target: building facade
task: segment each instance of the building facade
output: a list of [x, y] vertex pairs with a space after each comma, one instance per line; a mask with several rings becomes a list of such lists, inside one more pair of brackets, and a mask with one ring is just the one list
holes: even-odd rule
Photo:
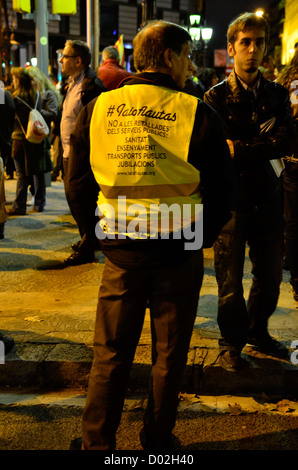
[[295, 44], [298, 43], [298, 17], [297, 0], [286, 0], [285, 5], [285, 15], [283, 28], [282, 39], [282, 62], [284, 65], [289, 63], [293, 56], [295, 52]]
[[[127, 59], [131, 53], [132, 43], [142, 21], [142, 0], [99, 0], [99, 15], [100, 20], [99, 33], [99, 51], [109, 45], [113, 45], [121, 35], [123, 35], [126, 57]], [[77, 13], [73, 15], [60, 15], [60, 21], [49, 19], [48, 24], [48, 30], [50, 71], [57, 76], [59, 69], [59, 55], [57, 51], [62, 50], [67, 39], [79, 39], [87, 42], [86, 35], [87, 27], [86, 0], [77, 0]], [[12, 34], [11, 39], [10, 62], [11, 66], [24, 66], [36, 57], [35, 38], [35, 24], [33, 19], [25, 19], [26, 15], [14, 11], [12, 7], [12, 0], [0, 0], [6, 2], [9, 21], [9, 27]], [[187, 24], [189, 12], [189, 0], [156, 0], [157, 17], [180, 24]], [[46, 0], [48, 5], [48, 13], [52, 13], [51, 0]]]

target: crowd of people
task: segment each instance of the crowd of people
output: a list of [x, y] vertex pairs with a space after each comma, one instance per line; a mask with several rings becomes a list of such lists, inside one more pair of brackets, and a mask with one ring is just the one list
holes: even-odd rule
[[[46, 200], [44, 173], [54, 170], [49, 151], [53, 140], [46, 138], [40, 145], [26, 141], [25, 132], [30, 108], [36, 107], [42, 113], [51, 129], [59, 122], [57, 153], [61, 148], [63, 177], [67, 202], [78, 227], [81, 239], [72, 246], [73, 254], [65, 260], [65, 266], [93, 262], [96, 250], [103, 250], [105, 263], [98, 299], [94, 340], [94, 356], [83, 419], [82, 437], [73, 443], [73, 448], [88, 450], [113, 450], [116, 446], [116, 432], [120, 422], [127, 382], [143, 323], [146, 308], [149, 303], [152, 329], [152, 367], [148, 403], [140, 436], [143, 448], [152, 451], [174, 450], [172, 430], [175, 424], [179, 390], [195, 319], [203, 276], [203, 248], [213, 247], [215, 272], [218, 285], [219, 364], [230, 372], [245, 370], [250, 366], [241, 353], [246, 344], [267, 355], [285, 359], [289, 358], [289, 350], [269, 334], [267, 322], [277, 307], [284, 259], [289, 267], [294, 296], [298, 301], [298, 280], [297, 115], [298, 53], [277, 77], [273, 76], [267, 53], [269, 30], [266, 20], [252, 13], [245, 13], [231, 22], [227, 31], [229, 56], [234, 59], [234, 71], [220, 82], [213, 68], [199, 72], [191, 59], [191, 39], [188, 32], [178, 25], [158, 20], [149, 23], [138, 32], [133, 43], [135, 73], [130, 73], [119, 66], [119, 53], [114, 46], [106, 47], [98, 74], [90, 68], [91, 56], [88, 46], [80, 41], [67, 41], [60, 60], [62, 73], [69, 77], [63, 98], [49, 80], [35, 67], [12, 69], [13, 88], [5, 93], [5, 105], [9, 111], [5, 135], [1, 125], [1, 155], [5, 165], [8, 159], [10, 134], [12, 141], [12, 155], [17, 176], [17, 193], [9, 215], [25, 215], [29, 186], [34, 197], [34, 211], [44, 211]], [[181, 210], [180, 224], [172, 217], [167, 235], [158, 214], [154, 237], [148, 220], [138, 219], [143, 231], [132, 234], [132, 219], [127, 217], [131, 208], [148, 210], [173, 203]], [[248, 302], [243, 295], [243, 265], [248, 245], [253, 277]], [[4, 236], [5, 204], [0, 191], [0, 235]], [[129, 154], [129, 171], [119, 171], [120, 159]], [[110, 132], [110, 119], [116, 111], [119, 127]], [[115, 148], [124, 144], [135, 153], [117, 154]], [[145, 167], [152, 166], [154, 171], [137, 171], [137, 160]], [[202, 228], [202, 243], [198, 245], [196, 235]], [[204, 225], [197, 209], [203, 204]], [[119, 210], [119, 198], [125, 206]], [[187, 205], [188, 217], [182, 212]]]

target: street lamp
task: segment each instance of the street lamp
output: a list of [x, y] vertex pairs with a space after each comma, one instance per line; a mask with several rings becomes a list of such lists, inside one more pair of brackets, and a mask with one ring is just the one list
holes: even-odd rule
[[198, 27], [199, 29], [200, 19], [201, 21], [201, 16], [197, 14], [191, 14], [189, 17], [190, 26], [193, 27]]
[[208, 43], [212, 37], [213, 31], [213, 29], [208, 27], [204, 27], [201, 31], [202, 33], [202, 37], [204, 44], [204, 67], [206, 67], [206, 59]]
[[208, 44], [209, 40], [212, 38], [213, 30], [214, 29], [210, 28], [206, 27], [208, 28], [202, 28], [202, 38], [204, 42], [204, 43]]
[[189, 16], [189, 21], [190, 25], [189, 29], [189, 33], [192, 39], [194, 45], [194, 49], [197, 50], [199, 45], [200, 37], [201, 39], [200, 28], [200, 24], [201, 16], [196, 14], [193, 14]]
[[256, 10], [255, 14], [260, 17], [262, 17], [264, 14], [264, 10], [263, 9], [260, 9]]
[[189, 16], [189, 24], [188, 31], [191, 37], [193, 45], [193, 60], [196, 64], [198, 58], [198, 56], [197, 58], [198, 52], [201, 48], [201, 33], [200, 24], [201, 16], [197, 14], [193, 14]]
[[191, 14], [189, 17], [189, 26], [188, 30], [192, 40], [194, 48], [194, 52], [197, 53], [198, 51], [203, 49], [203, 43], [204, 45], [204, 55], [203, 53], [204, 61], [204, 68], [206, 65], [206, 51], [208, 43], [212, 36], [213, 32], [212, 28], [200, 26], [201, 16], [198, 14]]

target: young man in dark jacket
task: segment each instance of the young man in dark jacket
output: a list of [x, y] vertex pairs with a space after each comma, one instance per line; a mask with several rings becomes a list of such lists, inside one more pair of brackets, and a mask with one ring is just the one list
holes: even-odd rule
[[[288, 357], [287, 349], [268, 334], [268, 321], [277, 305], [282, 274], [283, 240], [283, 221], [280, 170], [281, 158], [290, 152], [293, 125], [290, 104], [286, 90], [278, 84], [264, 79], [258, 70], [267, 47], [269, 31], [266, 21], [252, 13], [245, 13], [235, 20], [228, 29], [228, 53], [234, 60], [234, 70], [227, 79], [215, 86], [205, 94], [205, 101], [217, 111], [223, 120], [227, 138], [238, 181], [237, 197], [232, 218], [225, 226], [214, 246], [216, 275], [219, 289], [218, 312], [218, 322], [222, 337], [219, 342], [221, 351], [220, 364], [228, 370], [235, 371], [248, 365], [241, 356], [241, 351], [246, 343], [250, 343], [261, 352], [279, 357]], [[249, 254], [252, 265], [253, 280], [247, 304], [244, 299], [242, 282], [246, 243], [249, 247]]]
[[[91, 166], [100, 188], [98, 206], [101, 216], [100, 224], [96, 228], [106, 259], [99, 296], [94, 345], [95, 356], [90, 377], [87, 401], [83, 419], [83, 450], [114, 450], [116, 445], [116, 431], [120, 421], [129, 373], [141, 332], [148, 300], [151, 314], [153, 363], [147, 410], [145, 414], [141, 442], [145, 449], [159, 451], [172, 449], [172, 430], [175, 424], [179, 390], [197, 309], [203, 273], [202, 244], [200, 217], [196, 218], [195, 213], [202, 203], [204, 212], [203, 235], [204, 246], [211, 246], [229, 217], [233, 191], [234, 175], [221, 121], [211, 108], [197, 98], [181, 92], [191, 71], [190, 48], [191, 39], [187, 31], [177, 25], [161, 21], [149, 24], [139, 32], [134, 41], [134, 61], [139, 73], [125, 81], [125, 86], [102, 94], [81, 111], [72, 140], [72, 150], [80, 153], [82, 161], [84, 148], [88, 151], [90, 130], [90, 156]], [[178, 226], [183, 218], [183, 227]]]
[[94, 225], [97, 219], [95, 217], [96, 200], [92, 196], [98, 189], [97, 185], [94, 179], [90, 181], [90, 192], [82, 201], [75, 201], [70, 197], [69, 190], [70, 166], [74, 163], [69, 160], [71, 134], [74, 128], [76, 120], [81, 110], [85, 105], [105, 91], [105, 87], [101, 81], [90, 67], [91, 55], [89, 48], [86, 43], [76, 40], [67, 40], [60, 60], [62, 73], [69, 77], [67, 90], [64, 98], [60, 128], [60, 132], [63, 154], [63, 164], [65, 191], [69, 207], [74, 218], [78, 226], [81, 238], [80, 242], [73, 245], [74, 253], [65, 260], [65, 265], [77, 265], [94, 261], [94, 251], [99, 248], [98, 242], [95, 238], [94, 233]]

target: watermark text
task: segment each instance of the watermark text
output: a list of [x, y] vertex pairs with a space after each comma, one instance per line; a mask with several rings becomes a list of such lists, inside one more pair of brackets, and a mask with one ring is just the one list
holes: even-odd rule
[[184, 239], [184, 250], [197, 250], [201, 248], [203, 244], [203, 204], [181, 204], [175, 203], [168, 205], [164, 203], [158, 204], [147, 204], [146, 206], [140, 203], [135, 203], [128, 205], [125, 196], [119, 196], [116, 207], [108, 203], [99, 204], [96, 210], [96, 214], [100, 219], [96, 226], [95, 230], [97, 238], [101, 240], [108, 239], [117, 239], [124, 239], [128, 238], [133, 239]]
[[0, 341], [0, 364], [4, 364], [5, 362], [5, 349], [4, 342], [2, 341]]

